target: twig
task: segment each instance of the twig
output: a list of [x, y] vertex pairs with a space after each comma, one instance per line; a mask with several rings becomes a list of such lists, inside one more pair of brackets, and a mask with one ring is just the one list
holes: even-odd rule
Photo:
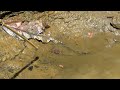
[[38, 49], [38, 47], [37, 47], [31, 42], [26, 38], [25, 37], [21, 35], [13, 29], [5, 24], [4, 21], [3, 23], [1, 19], [0, 22], [2, 25], [3, 26], [4, 26], [16, 34], [22, 38], [34, 47], [36, 48], [34, 49]]
[[31, 62], [26, 65], [16, 73], [9, 79], [14, 79], [24, 70], [32, 64], [39, 59], [39, 57], [35, 57], [35, 59], [31, 61]]

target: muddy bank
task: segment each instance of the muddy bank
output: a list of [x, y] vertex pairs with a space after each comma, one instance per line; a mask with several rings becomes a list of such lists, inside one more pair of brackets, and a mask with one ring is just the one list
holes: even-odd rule
[[[36, 12], [30, 11], [26, 11], [21, 13], [17, 13], [14, 15], [6, 15], [3, 19], [4, 22], [22, 21], [26, 21], [28, 22], [36, 20], [42, 20], [42, 21], [47, 23], [50, 27], [45, 30], [44, 35], [48, 35], [58, 41], [60, 41], [63, 43], [56, 43], [51, 41], [46, 43], [33, 39], [28, 40], [34, 44], [34, 45], [38, 47], [38, 51], [35, 48], [25, 41], [19, 40], [14, 37], [11, 36], [5, 32], [4, 32], [1, 27], [0, 34], [0, 78], [5, 78], [5, 79], [13, 77], [16, 73], [17, 73], [24, 67], [37, 57], [39, 57], [40, 58], [33, 63], [32, 63], [16, 76], [15, 78], [19, 79], [23, 78], [27, 79], [32, 78], [38, 78], [42, 79], [51, 78], [120, 78], [119, 75], [120, 75], [119, 70], [119, 52], [120, 48], [119, 44], [120, 40], [120, 32], [118, 28], [113, 27], [110, 23], [117, 25], [116, 27], [119, 27], [119, 21], [120, 12], [106, 11], [98, 11], [100, 12], [94, 11], [95, 12], [87, 11], [48, 11], [42, 12], [34, 11]], [[48, 38], [44, 37], [44, 39], [48, 40]]]

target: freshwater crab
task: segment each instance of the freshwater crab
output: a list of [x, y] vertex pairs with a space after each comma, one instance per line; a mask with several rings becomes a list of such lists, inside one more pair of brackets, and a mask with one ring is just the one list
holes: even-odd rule
[[36, 45], [34, 45], [30, 42], [27, 40], [30, 39], [36, 39], [43, 42], [47, 43], [51, 41], [55, 42], [56, 43], [61, 42], [54, 39], [55, 38], [50, 37], [50, 34], [46, 35], [44, 33], [46, 28], [49, 28], [49, 25], [44, 22], [37, 20], [33, 21], [27, 22], [26, 21], [22, 22], [22, 21], [6, 22], [3, 22], [2, 25], [3, 30], [10, 35], [18, 39], [22, 40], [24, 39], [28, 42], [32, 45], [34, 46]]
[[[43, 23], [37, 20], [36, 21], [26, 22], [17, 21], [15, 22], [5, 22], [6, 25], [12, 28], [16, 31], [21, 35], [27, 38], [28, 39], [32, 38], [36, 35], [38, 35], [44, 32], [45, 30], [45, 26], [43, 26]], [[22, 39], [20, 37], [6, 27], [4, 26], [2, 27], [4, 31], [10, 35], [19, 39]]]

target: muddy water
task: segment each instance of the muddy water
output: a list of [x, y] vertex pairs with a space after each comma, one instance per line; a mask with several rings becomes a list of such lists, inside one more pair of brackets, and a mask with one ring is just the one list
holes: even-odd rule
[[15, 78], [18, 79], [54, 79], [58, 78], [63, 79], [75, 79], [73, 78], [80, 79], [88, 78], [92, 79], [101, 78], [99, 79], [108, 78], [120, 78], [120, 57], [119, 53], [120, 49], [120, 32], [114, 28], [110, 26], [110, 20], [106, 18], [109, 17], [114, 16], [113, 20], [115, 23], [119, 23], [119, 16], [120, 16], [119, 12], [86, 12], [80, 12], [82, 11], [75, 12], [59, 11], [54, 12], [47, 12], [39, 13], [41, 12], [36, 13], [26, 12], [10, 18], [5, 16], [5, 20], [9, 21], [14, 20], [26, 20], [28, 21], [36, 19], [38, 20], [42, 18], [43, 20], [47, 20], [47, 21], [50, 26], [45, 32], [45, 34], [51, 33], [50, 34], [50, 36], [62, 42], [62, 44], [60, 43], [48, 42], [50, 43], [43, 43], [36, 40], [30, 39], [29, 41], [33, 43], [34, 45], [38, 47], [38, 51], [28, 43], [24, 41], [20, 41], [7, 34], [1, 30], [0, 33], [0, 51], [1, 49], [0, 56], [0, 78], [11, 78], [17, 73], [24, 67], [37, 57], [38, 57], [38, 61], [37, 59], [34, 63], [32, 63], [18, 74]]
[[[57, 59], [61, 65], [62, 64], [64, 67], [62, 71], [61, 69], [61, 74], [60, 72], [58, 76], [55, 77], [58, 78], [120, 78], [119, 75], [120, 75], [119, 70], [119, 59], [120, 61], [119, 52], [119, 48], [120, 48], [119, 44], [116, 45], [111, 48], [105, 48], [101, 46], [104, 45], [105, 42], [102, 42], [100, 43], [101, 40], [98, 37], [98, 39], [92, 42], [91, 40], [92, 45], [93, 44], [95, 44], [95, 46], [90, 46], [88, 47], [91, 51], [90, 55], [88, 52], [88, 54], [67, 56], [61, 56], [57, 57]], [[90, 45], [89, 42], [86, 44]], [[101, 35], [100, 37], [102, 37]]]
[[[66, 45], [56, 44], [51, 43], [44, 45], [45, 49], [38, 51], [37, 53], [40, 58], [40, 60], [36, 62], [31, 66], [33, 66], [33, 70], [31, 71], [28, 69], [24, 70], [17, 78], [50, 78], [57, 79], [55, 78], [66, 79], [80, 79], [78, 78], [82, 79], [86, 78], [90, 79], [90, 78], [94, 79], [99, 78], [97, 79], [110, 78], [120, 78], [120, 73], [119, 69], [120, 63], [120, 57], [119, 52], [120, 44], [118, 43], [115, 44], [110, 47], [105, 47], [109, 44], [107, 43], [103, 33], [102, 33], [93, 38], [82, 39], [81, 42], [77, 43], [78, 46], [77, 47], [75, 43], [68, 46]], [[74, 49], [79, 46], [82, 43], [84, 47], [82, 47], [79, 49]], [[42, 51], [42, 56], [38, 53]], [[107, 35], [108, 34], [104, 35], [107, 36]], [[102, 40], [101, 38], [102, 36]], [[85, 46], [86, 45], [88, 46]]]
[[[112, 50], [107, 50], [109, 51], [105, 51], [97, 53], [93, 55], [77, 56], [61, 57], [60, 56], [58, 60], [63, 64], [65, 69], [62, 71], [61, 72], [58, 76], [55, 77], [57, 78], [74, 78], [72, 79], [77, 78], [89, 78], [87, 79], [92, 78], [119, 78], [120, 73], [119, 70], [119, 55], [116, 55], [116, 51]], [[110, 53], [111, 52], [113, 53]]]

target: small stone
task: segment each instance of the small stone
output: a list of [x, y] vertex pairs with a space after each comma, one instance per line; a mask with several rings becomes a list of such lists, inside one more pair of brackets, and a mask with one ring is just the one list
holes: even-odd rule
[[11, 68], [7, 70], [10, 72], [13, 73], [14, 71], [15, 70]]
[[59, 65], [59, 67], [63, 68], [64, 66], [63, 65]]
[[33, 70], [33, 66], [31, 66], [27, 69], [31, 71]]

